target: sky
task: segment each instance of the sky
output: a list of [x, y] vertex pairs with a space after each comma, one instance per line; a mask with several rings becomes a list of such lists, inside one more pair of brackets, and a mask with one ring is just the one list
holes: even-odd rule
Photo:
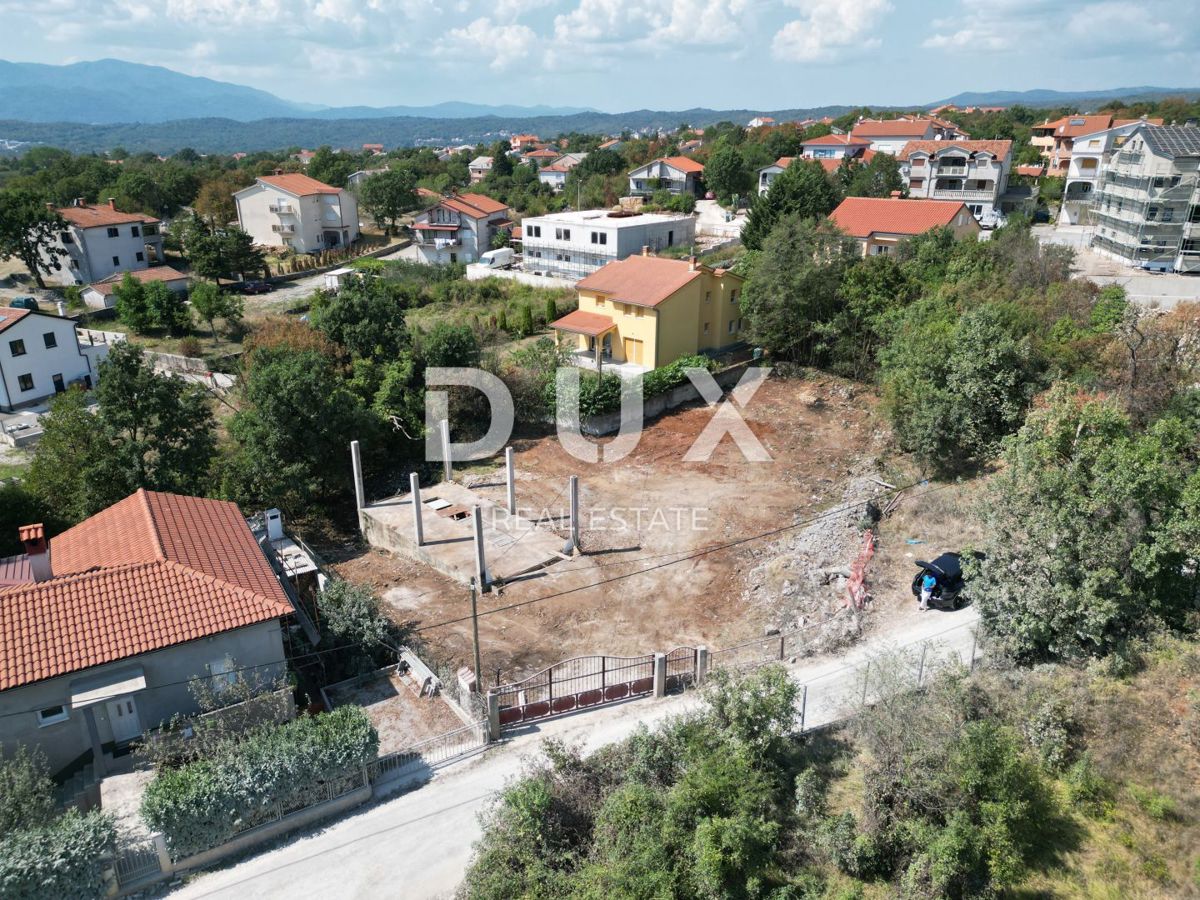
[[327, 105], [423, 105], [445, 101], [593, 107], [602, 110], [714, 108], [780, 109], [839, 104], [917, 104], [939, 100], [964, 90], [1091, 89], [1146, 85], [1200, 87], [1200, 0], [370, 0], [0, 0], [0, 25], [8, 39], [1, 55], [11, 60], [57, 64], [112, 57], [256, 87], [293, 101]]

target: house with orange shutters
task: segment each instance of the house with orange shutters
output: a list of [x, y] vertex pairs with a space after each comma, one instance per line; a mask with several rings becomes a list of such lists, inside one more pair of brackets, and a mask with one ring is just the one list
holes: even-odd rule
[[267, 686], [286, 672], [285, 630], [303, 618], [235, 503], [141, 490], [49, 540], [41, 523], [19, 528], [24, 553], [0, 561], [0, 739], [6, 748], [40, 747], [53, 772], [72, 771], [89, 763], [100, 776], [113, 755], [175, 715], [198, 712], [195, 684], [204, 684], [217, 693], [238, 678]]

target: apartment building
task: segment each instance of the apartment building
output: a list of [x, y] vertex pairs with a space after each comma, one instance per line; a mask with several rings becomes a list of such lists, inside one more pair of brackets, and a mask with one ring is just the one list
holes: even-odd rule
[[1050, 175], [1063, 177], [1067, 174], [1073, 150], [1077, 139], [1083, 136], [1090, 136], [1109, 129], [1142, 124], [1162, 125], [1162, 119], [1116, 119], [1110, 114], [1091, 115], [1069, 115], [1031, 127], [1030, 144], [1038, 148], [1047, 163]]
[[1095, 226], [1091, 247], [1098, 251], [1133, 266], [1156, 271], [1200, 272], [1200, 128], [1193, 125], [1157, 127], [1144, 123], [1135, 129], [1102, 167], [1090, 212]]
[[1008, 140], [909, 141], [898, 154], [901, 176], [907, 181], [909, 198], [964, 202], [977, 220], [986, 224], [995, 224], [1008, 209], [1003, 209], [1012, 163], [1012, 142]]
[[283, 246], [304, 254], [348, 245], [359, 238], [358, 202], [353, 192], [330, 186], [306, 175], [276, 171], [274, 175], [257, 177], [255, 184], [234, 194], [239, 226], [250, 235], [255, 243], [264, 246]]
[[512, 225], [511, 210], [504, 204], [484, 195], [472, 193], [464, 193], [444, 197], [434, 206], [416, 215], [412, 227], [415, 249], [421, 261], [434, 264], [461, 262], [466, 263], [476, 262], [482, 254], [488, 251], [497, 229]]
[[935, 117], [911, 116], [902, 116], [891, 120], [859, 120], [851, 130], [850, 137], [857, 142], [866, 142], [871, 150], [897, 155], [907, 143], [914, 141], [949, 140], [962, 140], [970, 137], [952, 123]]
[[475, 158], [468, 163], [469, 181], [472, 185], [476, 184], [484, 180], [490, 172], [493, 165], [493, 157], [489, 156], [480, 156]]
[[522, 267], [525, 271], [573, 280], [584, 278], [611, 262], [625, 259], [647, 248], [656, 251], [676, 246], [689, 246], [694, 243], [696, 226], [694, 216], [589, 210], [557, 213], [522, 220]]
[[74, 201], [72, 205], [54, 210], [66, 221], [54, 245], [57, 250], [66, 252], [55, 256], [61, 268], [51, 275], [65, 285], [78, 285], [101, 280], [115, 273], [141, 270], [163, 261], [163, 239], [158, 218], [137, 213], [127, 213], [117, 209], [113, 197], [104, 204], [89, 204], [82, 198]]
[[1153, 123], [1137, 120], [1074, 138], [1065, 178], [1063, 197], [1059, 217], [1059, 224], [1092, 224], [1090, 212], [1101, 170], [1121, 147], [1132, 133], [1144, 125], [1154, 127]]

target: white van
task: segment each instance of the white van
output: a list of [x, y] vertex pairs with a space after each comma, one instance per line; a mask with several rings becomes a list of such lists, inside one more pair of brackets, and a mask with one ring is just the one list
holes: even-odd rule
[[481, 255], [480, 260], [480, 264], [486, 267], [496, 269], [505, 268], [513, 264], [515, 254], [512, 248], [501, 248], [488, 251]]

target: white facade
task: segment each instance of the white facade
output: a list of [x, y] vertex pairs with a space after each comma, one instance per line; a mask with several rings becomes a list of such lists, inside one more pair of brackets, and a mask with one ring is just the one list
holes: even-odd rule
[[673, 157], [653, 161], [629, 172], [629, 186], [630, 194], [636, 196], [647, 196], [663, 188], [673, 194], [689, 194], [698, 195], [704, 167], [684, 157]]
[[[770, 188], [774, 180], [783, 172], [786, 167], [783, 160], [780, 160], [775, 163], [759, 170], [758, 177], [758, 193], [762, 195], [766, 194]], [[786, 161], [790, 163], [790, 158]]]
[[[511, 223], [509, 208], [490, 198], [469, 194], [446, 198], [439, 204], [417, 215], [412, 226], [414, 246], [420, 261], [431, 264], [470, 263], [478, 261], [481, 255], [491, 249], [491, 241], [497, 229]], [[480, 207], [473, 206], [472, 201], [484, 204]]]
[[656, 251], [675, 246], [688, 246], [694, 243], [696, 228], [695, 217], [651, 214], [614, 214], [607, 210], [587, 210], [527, 218], [522, 221], [522, 270], [570, 280], [578, 280], [612, 262], [640, 253], [644, 246]]
[[81, 346], [78, 341], [75, 321], [46, 313], [3, 308], [0, 312], [0, 411], [10, 412], [16, 409], [37, 404], [77, 383], [90, 388], [96, 381], [99, 363], [107, 354], [107, 346]]
[[[279, 185], [293, 185], [298, 178], [316, 182], [301, 175], [259, 177], [254, 185], [234, 194], [239, 226], [251, 236], [256, 245], [288, 247], [303, 254], [348, 245], [359, 238], [358, 202], [353, 192], [337, 189], [309, 193], [305, 186], [285, 187]], [[278, 184], [270, 183], [277, 178]]]
[[358, 187], [369, 178], [390, 170], [386, 167], [381, 168], [360, 170], [353, 173], [347, 177], [347, 187], [353, 189]]
[[145, 269], [152, 263], [163, 261], [163, 245], [158, 220], [151, 217], [118, 212], [112, 204], [96, 206], [77, 201], [75, 205], [57, 210], [66, 220], [66, 226], [58, 235], [53, 246], [67, 254], [55, 256], [61, 268], [50, 275], [64, 285], [79, 285], [101, 280], [115, 273]]
[[468, 163], [469, 178], [470, 184], [476, 184], [480, 182], [489, 174], [493, 164], [493, 157], [489, 156], [479, 156]]
[[1110, 158], [1143, 123], [1138, 121], [1074, 138], [1066, 174], [1059, 220], [1060, 224], [1090, 224], [1088, 213], [1099, 178], [1101, 169]]
[[900, 174], [907, 183], [909, 198], [959, 201], [964, 202], [978, 221], [993, 225], [1003, 214], [1001, 198], [1007, 191], [1011, 165], [1011, 143], [1006, 141], [972, 142], [945, 141], [943, 146], [923, 142], [918, 149], [909, 149], [903, 154], [900, 165]]

